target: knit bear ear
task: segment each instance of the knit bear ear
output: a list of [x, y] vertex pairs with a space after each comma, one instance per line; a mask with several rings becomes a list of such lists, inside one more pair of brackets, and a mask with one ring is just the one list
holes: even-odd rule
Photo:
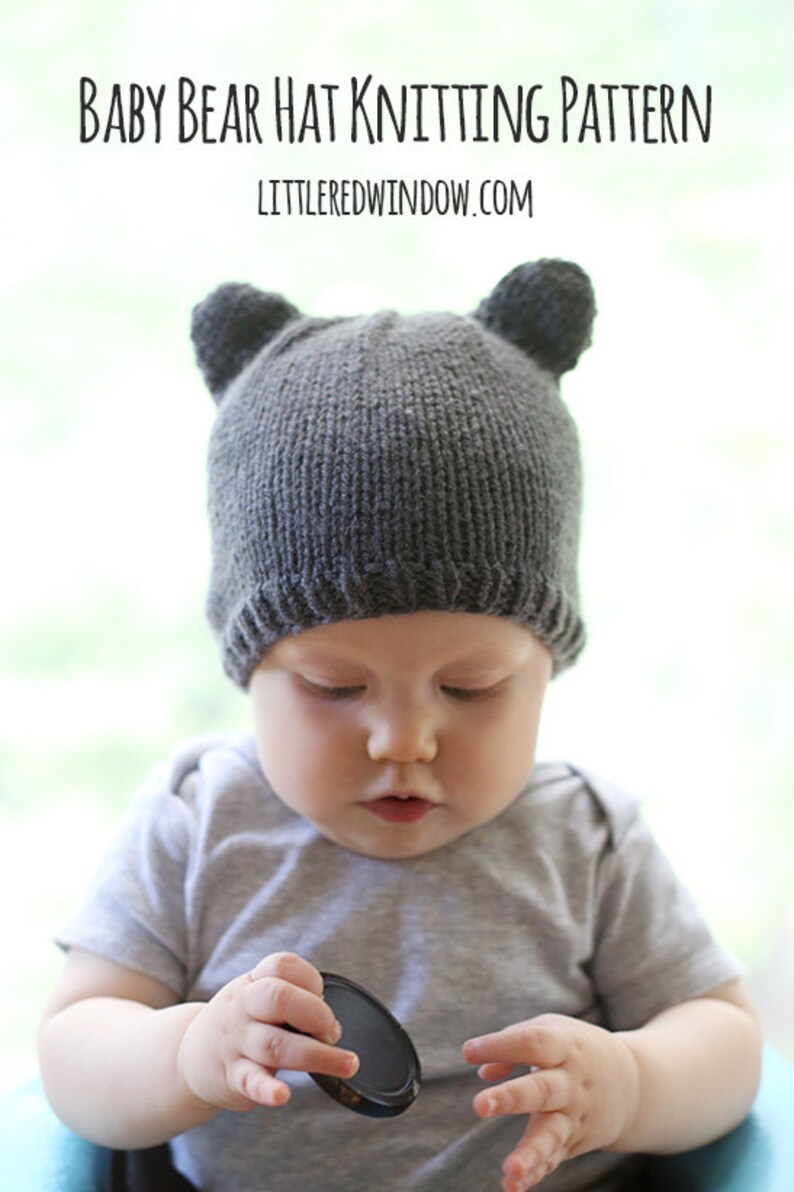
[[574, 367], [581, 353], [590, 343], [595, 304], [593, 289], [587, 274], [576, 264], [558, 259], [545, 259], [519, 265], [505, 276], [473, 313], [485, 326], [517, 346], [557, 377]]
[[192, 312], [191, 333], [198, 363], [208, 387], [216, 401], [220, 402], [226, 388], [267, 342], [275, 336], [288, 322], [301, 317], [300, 312], [279, 294], [263, 292], [247, 284], [226, 283], [213, 290]]

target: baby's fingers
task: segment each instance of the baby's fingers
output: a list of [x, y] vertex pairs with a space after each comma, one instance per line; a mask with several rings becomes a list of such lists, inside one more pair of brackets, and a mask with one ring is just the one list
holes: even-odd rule
[[247, 1101], [275, 1108], [285, 1104], [291, 1096], [291, 1090], [285, 1082], [279, 1080], [260, 1065], [242, 1057], [232, 1065], [229, 1074], [229, 1083], [232, 1090], [241, 1094]]
[[518, 1145], [503, 1163], [503, 1192], [522, 1192], [536, 1186], [568, 1157], [572, 1126], [569, 1117], [562, 1113], [550, 1113], [532, 1119]]
[[485, 1118], [516, 1114], [549, 1113], [566, 1108], [570, 1098], [570, 1078], [562, 1068], [538, 1071], [503, 1083], [494, 1088], [482, 1091], [475, 1096], [473, 1106], [478, 1115]]
[[340, 1036], [340, 1028], [329, 1005], [319, 996], [280, 978], [263, 976], [249, 982], [243, 989], [242, 1004], [246, 1013], [257, 1022], [279, 1025], [285, 1024], [302, 1034], [314, 1036], [330, 1044], [336, 1043]]
[[491, 1082], [504, 1080], [509, 1076], [515, 1065], [504, 1063], [485, 1063], [478, 1068], [478, 1076], [482, 1079]]
[[470, 1039], [463, 1046], [464, 1059], [475, 1064], [496, 1063], [537, 1065], [545, 1067], [555, 1067], [565, 1062], [570, 1052], [570, 1045], [565, 1033], [558, 1028], [540, 1023], [531, 1021], [509, 1026], [500, 1031]]
[[316, 967], [295, 953], [287, 952], [277, 952], [264, 957], [250, 973], [250, 979], [255, 981], [265, 977], [272, 977], [301, 987], [318, 996], [323, 996], [323, 979]]
[[243, 1057], [274, 1072], [281, 1069], [326, 1074], [345, 1079], [355, 1074], [359, 1066], [359, 1060], [355, 1053], [327, 1045], [307, 1036], [292, 1032], [283, 1028], [265, 1024], [251, 1023], [245, 1034], [241, 1048]]

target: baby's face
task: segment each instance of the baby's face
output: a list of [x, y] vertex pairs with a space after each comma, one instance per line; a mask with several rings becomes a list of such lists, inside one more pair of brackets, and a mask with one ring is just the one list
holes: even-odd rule
[[549, 651], [527, 629], [505, 619], [472, 614], [429, 611], [321, 626], [280, 640], [254, 672], [250, 686], [258, 755], [264, 771], [278, 797], [333, 842], [362, 854], [390, 859], [416, 856], [445, 845], [503, 812], [527, 783], [533, 767], [540, 710], [552, 667]]

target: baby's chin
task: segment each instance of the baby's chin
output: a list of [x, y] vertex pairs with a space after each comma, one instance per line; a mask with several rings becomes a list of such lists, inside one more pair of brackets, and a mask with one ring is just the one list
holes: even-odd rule
[[339, 846], [360, 855], [383, 860], [403, 860], [415, 858], [439, 850], [469, 832], [470, 828], [442, 822], [445, 818], [443, 808], [439, 808], [432, 813], [439, 818], [437, 822], [431, 822], [431, 817], [418, 824], [391, 824], [381, 823], [364, 810], [360, 813], [373, 823], [366, 822], [340, 825], [315, 822], [314, 826], [326, 839]]

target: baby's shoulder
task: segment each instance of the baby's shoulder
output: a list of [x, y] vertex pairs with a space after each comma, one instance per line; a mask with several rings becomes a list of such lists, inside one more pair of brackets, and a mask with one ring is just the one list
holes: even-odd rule
[[568, 761], [538, 762], [526, 793], [526, 807], [535, 817], [541, 812], [545, 820], [567, 834], [606, 837], [607, 847], [618, 848], [640, 815], [640, 800], [617, 785], [590, 770]]
[[252, 736], [247, 732], [197, 736], [178, 742], [164, 762], [155, 767], [138, 792], [132, 810], [146, 811], [166, 804], [166, 811], [188, 821], [204, 820], [234, 806], [238, 814], [249, 804], [261, 807], [263, 779]]
[[259, 781], [261, 777], [253, 739], [249, 733], [210, 734], [189, 738], [178, 743], [163, 766], [159, 767], [159, 779], [168, 792], [183, 798], [189, 798], [200, 780], [218, 793], [228, 788]]

